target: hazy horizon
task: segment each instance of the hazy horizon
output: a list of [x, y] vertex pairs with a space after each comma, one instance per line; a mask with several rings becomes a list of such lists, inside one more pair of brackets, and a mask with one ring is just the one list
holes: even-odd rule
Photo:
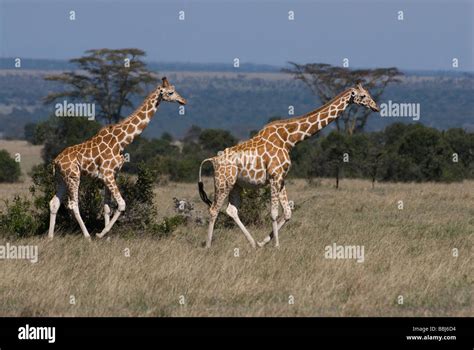
[[[301, 63], [322, 62], [341, 66], [343, 58], [349, 58], [349, 68], [396, 67], [405, 71], [415, 70], [474, 71], [473, 28], [473, 1], [439, 1], [430, 3], [421, 0], [405, 2], [393, 1], [374, 2], [334, 1], [263, 1], [259, 2], [213, 1], [100, 1], [96, 2], [71, 0], [35, 2], [0, 0], [0, 57], [13, 57], [66, 60], [83, 55], [86, 50], [96, 48], [114, 48], [137, 47], [147, 52], [146, 62], [205, 64], [232, 64], [235, 57], [242, 63], [283, 67], [290, 61]], [[76, 21], [69, 21], [70, 10], [76, 11]], [[185, 21], [178, 20], [179, 10], [185, 10]], [[404, 11], [404, 21], [398, 21], [397, 15], [399, 10]], [[295, 20], [289, 22], [287, 13], [294, 10]], [[459, 59], [459, 68], [453, 69], [452, 58]]]
[[[222, 62], [203, 62], [181, 61], [165, 61], [149, 60], [146, 56], [143, 61], [148, 65], [156, 65], [160, 64], [167, 65], [195, 65], [221, 66], [228, 65], [228, 63]], [[413, 72], [428, 73], [433, 72], [446, 73], [444, 72], [455, 73], [466, 73], [473, 74], [474, 70], [463, 70], [462, 68], [454, 70], [449, 68], [445, 69], [427, 69], [419, 68], [407, 69], [396, 67], [401, 71], [407, 73]], [[245, 73], [245, 65], [257, 67], [266, 67], [269, 69], [275, 69], [275, 71], [271, 70], [262, 72], [260, 73], [280, 73], [279, 69], [289, 67], [289, 62], [281, 65], [261, 63], [259, 62], [241, 62], [241, 68]], [[46, 61], [53, 61], [69, 63], [69, 59], [64, 58], [64, 59], [41, 58], [23, 57], [23, 63], [25, 60]], [[13, 64], [13, 63], [7, 67], [0, 61], [0, 69], [16, 69]], [[349, 68], [352, 69], [387, 68], [385, 67], [371, 67], [363, 66], [357, 67], [353, 66]], [[0, 60], [13, 60], [15, 57], [0, 57]], [[309, 63], [328, 63], [326, 62], [306, 62]], [[28, 69], [28, 66], [23, 65], [22, 69]], [[247, 71], [247, 73], [254, 72], [252, 71]], [[229, 67], [229, 72], [232, 70]], [[194, 71], [192, 68], [190, 71]], [[239, 73], [237, 70], [235, 73]], [[261, 72], [257, 70], [256, 72]]]

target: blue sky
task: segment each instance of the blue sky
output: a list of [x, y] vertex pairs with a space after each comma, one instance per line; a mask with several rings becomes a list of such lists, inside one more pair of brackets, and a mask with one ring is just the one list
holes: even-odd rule
[[[322, 62], [341, 65], [343, 58], [349, 58], [351, 67], [383, 67], [394, 66], [403, 69], [451, 70], [452, 58], [459, 58], [460, 70], [474, 70], [473, 21], [474, 1], [354, 1], [204, 1], [200, 0], [148, 1], [12, 1], [0, 0], [0, 57], [67, 59], [80, 56], [86, 49], [107, 47], [112, 48], [135, 47], [145, 50], [150, 61], [184, 62], [230, 62], [237, 56], [242, 62], [282, 65], [291, 60], [299, 63]], [[69, 21], [69, 10], [76, 10], [76, 21]], [[179, 10], [185, 10], [186, 21], [178, 21]], [[289, 22], [287, 13], [294, 10], [295, 20]], [[398, 11], [404, 11], [404, 21], [397, 20]]]

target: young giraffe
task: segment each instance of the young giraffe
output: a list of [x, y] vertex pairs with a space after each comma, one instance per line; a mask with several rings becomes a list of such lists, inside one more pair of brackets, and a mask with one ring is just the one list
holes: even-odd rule
[[[182, 105], [186, 104], [186, 100], [177, 93], [174, 86], [170, 85], [167, 79], [163, 77], [162, 82], [144, 101], [141, 106], [126, 119], [114, 125], [110, 125], [103, 128], [94, 136], [83, 143], [65, 148], [53, 161], [53, 171], [59, 171], [57, 178], [57, 192], [50, 202], [50, 224], [48, 236], [51, 240], [54, 235], [54, 230], [57, 212], [67, 192], [68, 196], [68, 202], [67, 206], [73, 213], [85, 237], [90, 241], [90, 235], [80, 215], [78, 201], [78, 193], [81, 174], [100, 178], [105, 184], [104, 218], [105, 224], [103, 231], [97, 237], [102, 238], [112, 227], [120, 215], [125, 209], [125, 203], [115, 182], [115, 176], [122, 166], [125, 160], [122, 153], [125, 147], [131, 143], [145, 129], [158, 108], [161, 101], [176, 102]], [[117, 201], [118, 208], [110, 221], [110, 194]]]
[[[206, 159], [202, 162], [199, 171], [199, 192], [202, 200], [209, 206], [210, 216], [206, 246], [211, 246], [215, 221], [225, 199], [229, 195], [229, 202], [226, 213], [236, 222], [254, 249], [256, 244], [254, 239], [239, 219], [238, 210], [240, 203], [240, 195], [242, 187], [259, 187], [269, 183], [271, 187], [271, 207], [272, 233], [262, 241], [257, 243], [261, 248], [274, 237], [276, 247], [280, 246], [278, 232], [291, 217], [291, 210], [288, 200], [284, 179], [288, 172], [291, 164], [290, 151], [297, 143], [315, 134], [332, 122], [352, 103], [364, 106], [378, 112], [379, 108], [366, 89], [359, 84], [355, 87], [348, 89], [337, 96], [323, 106], [303, 116], [273, 122], [267, 125], [254, 137], [235, 146], [226, 149], [214, 157]], [[204, 190], [201, 175], [202, 165], [208, 161], [212, 162], [214, 169], [214, 184], [215, 192], [213, 203], [209, 200]], [[280, 203], [283, 209], [283, 216], [277, 220]]]

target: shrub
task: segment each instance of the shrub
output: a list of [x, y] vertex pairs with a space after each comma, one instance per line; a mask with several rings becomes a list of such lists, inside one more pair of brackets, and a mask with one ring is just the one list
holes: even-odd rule
[[[155, 211], [153, 200], [153, 192], [154, 174], [142, 164], [138, 168], [138, 174], [135, 181], [131, 176], [122, 174], [117, 177], [117, 184], [126, 203], [126, 210], [120, 217], [115, 227], [121, 226], [123, 228], [139, 232], [152, 224]], [[100, 232], [104, 226], [103, 214], [104, 186], [102, 181], [88, 177], [82, 177], [79, 195], [79, 203], [81, 216], [86, 226], [90, 232]], [[50, 166], [41, 165], [34, 168], [32, 175], [34, 185], [30, 189], [34, 199], [34, 207], [29, 210], [36, 210], [37, 214], [38, 227], [34, 233], [42, 234], [48, 229], [49, 221], [49, 203], [55, 192], [54, 179]], [[78, 232], [78, 225], [74, 217], [66, 207], [66, 203], [63, 203], [58, 212], [56, 222], [56, 230]]]
[[17, 182], [21, 174], [19, 163], [14, 160], [9, 154], [6, 150], [0, 150], [0, 182]]
[[103, 125], [94, 120], [88, 120], [84, 118], [66, 118], [50, 117], [50, 118], [37, 124], [34, 136], [34, 143], [43, 143], [44, 147], [42, 151], [42, 157], [45, 163], [49, 163], [55, 157], [63, 150], [67, 147], [82, 142], [97, 133]]
[[7, 234], [21, 237], [29, 235], [37, 231], [38, 227], [37, 219], [32, 209], [31, 202], [19, 196], [15, 196], [12, 202], [5, 200], [5, 207], [4, 211], [0, 212], [0, 228], [3, 234]]
[[161, 222], [153, 224], [151, 227], [153, 233], [160, 237], [166, 237], [175, 231], [177, 227], [187, 224], [188, 218], [183, 215], [179, 214], [171, 217], [165, 217]]
[[152, 171], [142, 163], [138, 165], [136, 181], [134, 181], [132, 177], [124, 174], [122, 174], [118, 177], [117, 182], [123, 197], [126, 203], [126, 211], [120, 216], [119, 221], [120, 225], [125, 226], [130, 229], [137, 230], [144, 230], [153, 224], [156, 210], [153, 199], [154, 197], [153, 188], [156, 176], [154, 172]]
[[[270, 207], [271, 191], [269, 185], [262, 188], [250, 189], [243, 189], [241, 193], [241, 204], [238, 213], [240, 219], [245, 226], [255, 226], [259, 227], [268, 222]], [[235, 226], [235, 221], [226, 214], [219, 216], [216, 222], [216, 228], [223, 227], [230, 228]]]

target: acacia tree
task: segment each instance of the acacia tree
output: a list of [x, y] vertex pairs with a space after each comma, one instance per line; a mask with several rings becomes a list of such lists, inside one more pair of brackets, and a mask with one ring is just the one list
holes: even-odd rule
[[147, 85], [156, 83], [157, 78], [153, 72], [148, 70], [142, 59], [145, 55], [144, 51], [135, 48], [117, 49], [95, 49], [86, 51], [86, 56], [73, 59], [69, 61], [77, 65], [77, 70], [46, 76], [45, 80], [56, 81], [69, 86], [67, 90], [48, 94], [44, 99], [44, 103], [50, 103], [61, 98], [67, 98], [95, 103], [99, 107], [96, 116], [109, 124], [118, 122], [122, 117], [123, 108], [132, 107], [131, 96], [143, 94]]
[[[318, 98], [324, 104], [331, 100], [332, 98], [344, 90], [355, 85], [357, 83], [362, 83], [364, 87], [368, 89], [375, 100], [380, 97], [388, 84], [400, 82], [401, 72], [396, 68], [358, 69], [352, 70], [348, 68], [338, 67], [320, 63], [298, 64], [290, 61], [291, 68], [285, 68], [282, 71], [293, 75], [295, 79], [300, 80], [305, 83]], [[350, 105], [344, 112], [340, 118], [336, 119], [336, 126], [338, 131], [343, 131], [350, 135], [363, 130], [366, 124], [371, 111], [365, 108], [358, 108], [354, 105]]]

